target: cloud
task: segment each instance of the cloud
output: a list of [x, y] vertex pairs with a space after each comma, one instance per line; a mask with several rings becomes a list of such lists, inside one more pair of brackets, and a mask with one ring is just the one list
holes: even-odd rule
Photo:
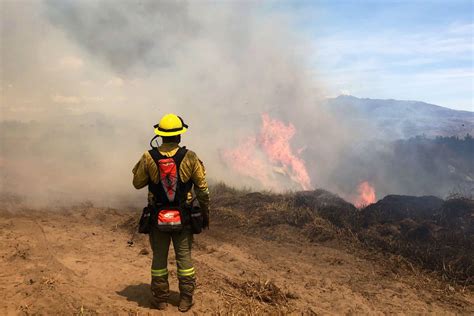
[[[474, 51], [474, 43], [472, 39], [474, 32], [473, 23], [464, 24], [454, 23], [443, 28], [438, 26], [416, 32], [412, 32], [392, 30], [382, 30], [376, 34], [366, 34], [361, 31], [352, 31], [348, 30], [315, 39], [314, 50], [314, 64], [321, 75], [327, 79], [332, 90], [330, 94], [334, 94], [341, 89], [349, 89], [356, 95], [369, 97], [414, 99], [427, 101], [442, 105], [472, 110], [472, 101], [473, 97], [472, 86], [473, 78], [472, 58]], [[457, 104], [461, 98], [461, 104]]]
[[[350, 61], [343, 57], [352, 56], [364, 56], [364, 58], [369, 58], [373, 56], [388, 57], [399, 57], [422, 60], [426, 61], [427, 58], [436, 61], [448, 57], [459, 58], [463, 55], [467, 56], [472, 53], [474, 46], [472, 39], [474, 32], [471, 25], [462, 28], [462, 32], [458, 31], [454, 32], [450, 28], [442, 30], [433, 29], [429, 31], [415, 33], [390, 31], [381, 32], [377, 34], [371, 34], [344, 32], [339, 33], [326, 37], [316, 38], [315, 47], [318, 56], [323, 60]], [[454, 54], [462, 54], [457, 56]]]

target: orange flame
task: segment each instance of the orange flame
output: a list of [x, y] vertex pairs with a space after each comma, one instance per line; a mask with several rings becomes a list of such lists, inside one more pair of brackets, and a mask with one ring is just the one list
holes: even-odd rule
[[311, 181], [305, 166], [305, 162], [293, 153], [290, 145], [290, 141], [297, 131], [291, 123], [287, 125], [280, 121], [272, 118], [267, 114], [262, 114], [262, 126], [258, 137], [250, 137], [240, 143], [238, 147], [233, 149], [223, 151], [222, 156], [227, 163], [236, 171], [243, 175], [248, 176], [257, 180], [267, 187], [274, 188], [278, 188], [279, 186], [275, 178], [274, 172], [278, 172], [287, 176], [306, 190], [311, 188]]
[[359, 196], [355, 199], [354, 204], [356, 207], [361, 208], [368, 205], [372, 204], [376, 202], [376, 198], [375, 189], [368, 181], [364, 181], [359, 184], [357, 189]]
[[227, 163], [236, 171], [241, 174], [255, 179], [269, 187], [274, 187], [269, 177], [269, 167], [265, 161], [257, 153], [257, 139], [254, 137], [249, 137], [241, 142], [236, 148], [223, 151], [222, 156]]
[[259, 139], [262, 147], [269, 159], [271, 163], [281, 164], [287, 171], [291, 179], [300, 184], [304, 190], [311, 189], [310, 178], [306, 169], [304, 161], [300, 158], [295, 156], [292, 151], [290, 145], [290, 141], [296, 132], [295, 128], [291, 123], [287, 126], [282, 122], [276, 119], [272, 119], [268, 114], [264, 113], [262, 116], [262, 126]]

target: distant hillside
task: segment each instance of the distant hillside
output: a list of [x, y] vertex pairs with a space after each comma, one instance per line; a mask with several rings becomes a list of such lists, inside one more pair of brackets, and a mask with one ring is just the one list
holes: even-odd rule
[[362, 124], [362, 126], [372, 126], [377, 132], [375, 135], [376, 138], [394, 139], [407, 138], [423, 134], [429, 137], [440, 136], [465, 136], [467, 133], [474, 134], [474, 112], [454, 110], [435, 105], [417, 101], [383, 100], [377, 99], [359, 98], [346, 95], [342, 95], [327, 100], [327, 105], [332, 112], [342, 119], [354, 124]]

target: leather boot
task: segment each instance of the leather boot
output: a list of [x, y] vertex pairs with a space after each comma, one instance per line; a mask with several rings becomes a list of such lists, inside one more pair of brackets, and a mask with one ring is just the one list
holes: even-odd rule
[[186, 295], [191, 297], [193, 296], [196, 285], [196, 279], [194, 275], [190, 276], [178, 276], [179, 286], [179, 291], [181, 295], [181, 296]]
[[181, 294], [180, 299], [178, 310], [181, 312], [186, 312], [194, 305], [192, 296]]
[[169, 296], [169, 290], [168, 275], [159, 277], [152, 276], [151, 289], [153, 297], [151, 302], [152, 306], [158, 309], [162, 310], [166, 309]]
[[156, 299], [152, 301], [152, 306], [155, 308], [159, 310], [166, 310], [168, 305], [166, 302], [157, 302]]

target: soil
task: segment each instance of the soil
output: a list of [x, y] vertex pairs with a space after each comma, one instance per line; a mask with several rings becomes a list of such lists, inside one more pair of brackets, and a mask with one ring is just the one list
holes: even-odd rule
[[[211, 229], [195, 236], [194, 257], [198, 280], [194, 306], [188, 314], [260, 314], [264, 313], [321, 314], [372, 314], [397, 313], [474, 314], [474, 295], [470, 289], [444, 283], [435, 277], [408, 264], [402, 258], [392, 257], [349, 245], [342, 240], [321, 241], [296, 240], [287, 226], [281, 227], [280, 238], [266, 238], [264, 233], [252, 234], [215, 217], [211, 224]], [[55, 211], [19, 209], [0, 212], [0, 314], [8, 315], [19, 314], [70, 314], [87, 315], [102, 314], [159, 315], [178, 314], [177, 307], [178, 299], [175, 262], [172, 255], [169, 260], [172, 295], [166, 312], [151, 309], [149, 283], [150, 277], [151, 253], [146, 236], [133, 233], [138, 216], [137, 211], [96, 208], [90, 205]], [[280, 229], [277, 224], [272, 230]]]

